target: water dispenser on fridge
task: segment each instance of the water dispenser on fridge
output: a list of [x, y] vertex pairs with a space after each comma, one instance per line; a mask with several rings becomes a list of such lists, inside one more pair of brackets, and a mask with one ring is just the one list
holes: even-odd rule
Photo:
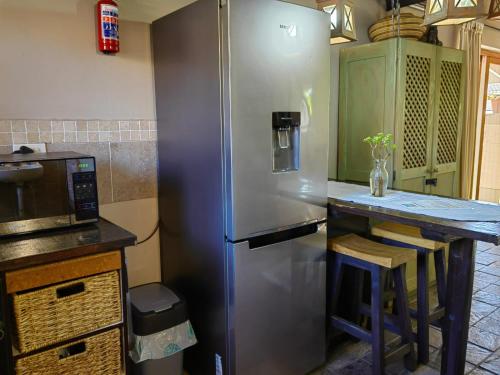
[[299, 170], [300, 164], [300, 124], [301, 116], [300, 112], [273, 112], [272, 130], [273, 142], [273, 173], [295, 171]]

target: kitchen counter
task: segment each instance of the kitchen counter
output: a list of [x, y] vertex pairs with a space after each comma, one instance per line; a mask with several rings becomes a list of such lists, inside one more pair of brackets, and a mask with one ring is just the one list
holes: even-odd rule
[[100, 222], [80, 226], [11, 237], [0, 240], [0, 273], [21, 267], [27, 267], [79, 257], [96, 254], [125, 247], [134, 245], [136, 241], [136, 236], [122, 228], [100, 217]]

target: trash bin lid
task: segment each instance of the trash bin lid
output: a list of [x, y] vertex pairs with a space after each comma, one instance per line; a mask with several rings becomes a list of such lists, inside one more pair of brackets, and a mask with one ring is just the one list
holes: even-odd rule
[[161, 283], [152, 283], [133, 288], [129, 290], [131, 303], [133, 332], [137, 335], [144, 336], [156, 333], [176, 326], [184, 322], [188, 319], [185, 300], [179, 295]]
[[158, 283], [153, 283], [141, 286], [130, 289], [130, 296], [132, 304], [142, 313], [155, 312], [159, 312], [170, 309], [176, 303], [180, 302], [180, 300], [176, 294], [162, 284]]

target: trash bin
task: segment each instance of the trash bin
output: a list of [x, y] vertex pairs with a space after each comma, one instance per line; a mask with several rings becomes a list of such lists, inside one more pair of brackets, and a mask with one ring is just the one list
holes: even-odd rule
[[162, 374], [183, 375], [183, 350], [197, 342], [188, 318], [185, 300], [161, 283], [152, 283], [130, 289], [130, 295], [132, 315], [133, 344], [130, 354], [133, 364], [133, 374], [138, 375], [153, 375]]

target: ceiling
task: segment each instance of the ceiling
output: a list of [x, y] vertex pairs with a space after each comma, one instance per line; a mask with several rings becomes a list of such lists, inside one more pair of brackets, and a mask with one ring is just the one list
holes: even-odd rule
[[[144, 22], [150, 22], [191, 3], [197, 0], [114, 0], [119, 4], [120, 12], [120, 18], [124, 20]], [[6, 8], [24, 10], [32, 12], [55, 12], [63, 14], [76, 14], [81, 8], [87, 8], [87, 3], [95, 4], [97, 0], [4, 0], [0, 0], [0, 8]]]
[[[149, 23], [165, 15], [196, 1], [197, 0], [116, 0], [120, 7], [120, 17], [124, 20], [143, 22]], [[86, 8], [87, 3], [96, 3], [96, 0], [0, 0], [0, 8], [14, 8], [22, 10], [27, 10], [31, 12], [56, 12], [64, 14], [78, 13], [79, 9]], [[283, 0], [290, 2], [315, 7], [315, 0]], [[500, 29], [500, 21], [486, 21], [485, 23], [490, 26], [495, 28]], [[376, 0], [380, 2], [385, 2], [388, 0]]]

